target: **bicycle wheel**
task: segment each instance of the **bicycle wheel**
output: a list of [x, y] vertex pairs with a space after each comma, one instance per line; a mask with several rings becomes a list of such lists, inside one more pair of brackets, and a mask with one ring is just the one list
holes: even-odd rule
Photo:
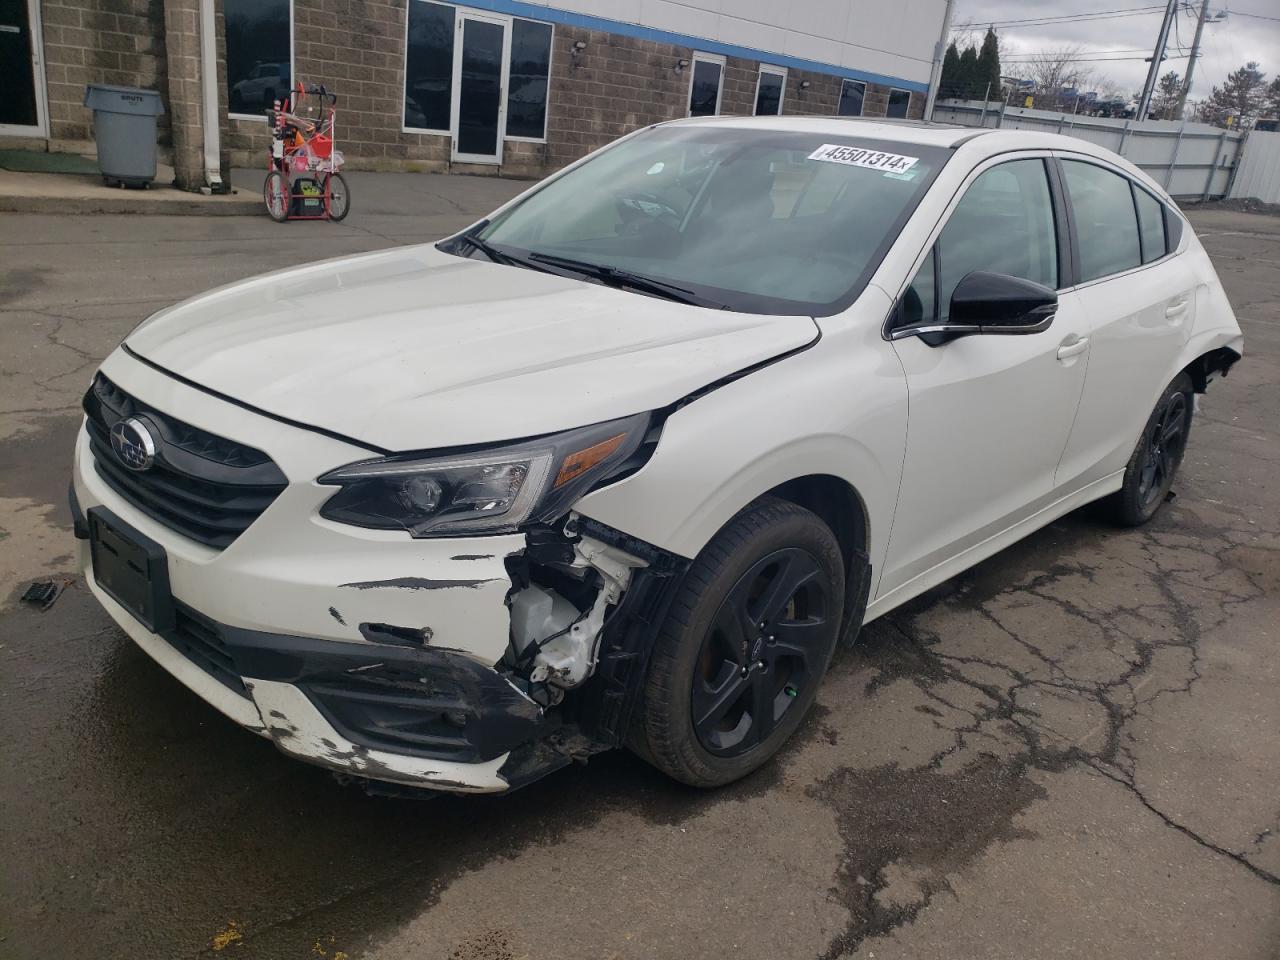
[[322, 190], [325, 196], [326, 212], [329, 218], [334, 221], [342, 221], [349, 211], [350, 194], [345, 179], [341, 173], [326, 174], [322, 182]]
[[288, 180], [280, 170], [272, 170], [268, 174], [264, 183], [263, 191], [264, 199], [269, 216], [276, 222], [283, 222], [288, 219], [290, 202], [290, 193]]

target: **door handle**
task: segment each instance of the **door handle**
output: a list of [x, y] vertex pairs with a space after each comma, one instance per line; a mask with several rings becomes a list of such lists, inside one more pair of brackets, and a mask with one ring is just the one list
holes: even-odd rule
[[1089, 339], [1084, 337], [1065, 342], [1060, 345], [1056, 355], [1058, 360], [1066, 360], [1076, 356], [1086, 351], [1089, 345]]

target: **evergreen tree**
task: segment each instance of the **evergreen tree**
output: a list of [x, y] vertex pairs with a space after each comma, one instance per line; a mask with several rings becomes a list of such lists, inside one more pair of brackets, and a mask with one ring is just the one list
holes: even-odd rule
[[1267, 88], [1266, 99], [1266, 104], [1264, 112], [1269, 118], [1280, 118], [1280, 77], [1276, 77]]
[[[982, 97], [982, 90], [973, 89], [978, 85], [979, 71], [978, 55], [976, 48], [970, 46], [965, 49], [960, 57], [960, 68], [958, 72], [962, 91], [959, 95], [967, 99], [978, 98]], [[985, 89], [985, 80], [982, 85]]]
[[1174, 115], [1176, 111], [1181, 89], [1182, 79], [1176, 71], [1170, 71], [1159, 79], [1149, 112], [1149, 116], [1153, 119], [1175, 119]]
[[995, 99], [1000, 99], [1001, 83], [1001, 70], [998, 39], [994, 27], [989, 27], [983, 40], [977, 60], [977, 71], [974, 84], [976, 96], [987, 95]]
[[1269, 91], [1265, 83], [1265, 75], [1256, 63], [1252, 61], [1228, 75], [1222, 87], [1214, 86], [1209, 97], [1203, 104], [1202, 115], [1207, 121], [1222, 126], [1227, 126], [1229, 118], [1234, 118], [1233, 125], [1237, 127], [1248, 127], [1262, 111]]
[[960, 75], [960, 56], [954, 40], [949, 45], [944, 56], [943, 66], [940, 81], [940, 96], [953, 98], [963, 96], [963, 85]]

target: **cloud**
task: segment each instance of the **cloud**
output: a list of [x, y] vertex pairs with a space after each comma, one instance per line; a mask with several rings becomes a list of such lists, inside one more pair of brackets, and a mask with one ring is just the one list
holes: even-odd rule
[[[1005, 75], [1017, 75], [1017, 55], [1078, 45], [1088, 52], [1083, 56], [1135, 58], [1087, 63], [1098, 79], [1104, 76], [1135, 92], [1141, 89], [1149, 66], [1143, 59], [1150, 56], [1161, 22], [1163, 8], [1104, 19], [1069, 21], [1047, 24], [1002, 24], [998, 22], [1074, 13], [1090, 13], [1158, 5], [1158, 0], [1093, 0], [1080, 10], [1066, 5], [1046, 5], [1014, 0], [958, 0], [953, 15], [953, 25], [971, 24], [978, 30], [995, 21], [1008, 55], [1003, 68]], [[1221, 85], [1227, 74], [1250, 60], [1257, 61], [1270, 79], [1280, 73], [1280, 22], [1240, 16], [1244, 12], [1280, 17], [1280, 11], [1268, 0], [1242, 0], [1238, 3], [1210, 2], [1209, 15], [1234, 8], [1239, 11], [1222, 22], [1206, 24], [1190, 97], [1195, 100], [1207, 97], [1213, 85]], [[1173, 70], [1184, 75], [1200, 3], [1180, 1], [1176, 30], [1171, 30], [1167, 54], [1161, 73]]]

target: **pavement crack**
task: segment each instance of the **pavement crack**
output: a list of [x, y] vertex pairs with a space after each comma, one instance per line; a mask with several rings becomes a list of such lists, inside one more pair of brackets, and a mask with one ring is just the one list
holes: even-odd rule
[[[1181, 833], [1202, 847], [1239, 864], [1259, 878], [1273, 885], [1280, 886], [1280, 876], [1254, 864], [1242, 853], [1230, 850], [1210, 840], [1178, 821], [1158, 808], [1128, 776], [1121, 776], [1096, 763], [1090, 763], [1089, 766], [1101, 775], [1129, 791], [1147, 810], [1153, 814], [1167, 826]], [[1267, 830], [1258, 836], [1263, 837], [1271, 831]], [[1256, 838], [1253, 845], [1257, 845]]]

